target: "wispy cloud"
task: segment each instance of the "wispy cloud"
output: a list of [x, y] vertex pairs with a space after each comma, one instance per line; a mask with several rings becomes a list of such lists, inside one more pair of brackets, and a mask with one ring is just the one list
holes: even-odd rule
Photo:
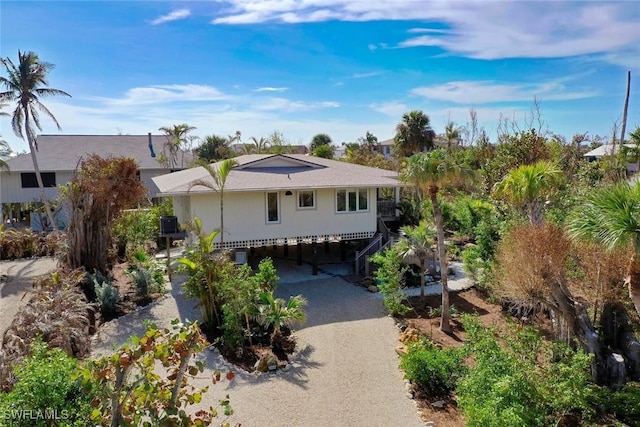
[[373, 103], [368, 106], [369, 108], [382, 114], [391, 117], [400, 117], [410, 109], [406, 104], [396, 101], [388, 101], [390, 102], [378, 103]]
[[380, 71], [376, 71], [374, 72], [360, 73], [356, 73], [351, 76], [351, 78], [357, 79], [366, 78], [377, 76], [382, 74], [384, 72]]
[[182, 102], [191, 101], [217, 101], [231, 98], [214, 87], [206, 85], [188, 84], [190, 85], [159, 85], [133, 88], [128, 90], [122, 98], [97, 98], [96, 100], [101, 101], [109, 105], [138, 105], [162, 103]]
[[169, 22], [184, 19], [191, 15], [190, 9], [177, 9], [165, 15], [163, 15], [151, 21], [151, 25], [158, 25]]
[[254, 108], [261, 111], [267, 111], [290, 112], [288, 113], [306, 111], [329, 108], [337, 108], [341, 106], [338, 102], [330, 101], [311, 102], [290, 100], [290, 99], [276, 97], [272, 97], [255, 103]]
[[[244, 24], [270, 22], [296, 23], [301, 22], [317, 22], [330, 20], [351, 21], [398, 20], [413, 21], [439, 21], [445, 28], [414, 27], [408, 30], [409, 37], [395, 46], [405, 48], [424, 46], [438, 47], [450, 53], [478, 59], [519, 58], [554, 58], [600, 54], [599, 58], [619, 62], [615, 53], [632, 48], [640, 43], [640, 11], [635, 2], [515, 1], [471, 1], [429, 2], [428, 6], [415, 8], [415, 0], [309, 0], [302, 2], [290, 1], [216, 0], [223, 5], [221, 14], [211, 22], [218, 24]], [[367, 46], [371, 52], [383, 47], [384, 43], [372, 43]]]
[[289, 89], [287, 88], [289, 87], [261, 87], [254, 90], [256, 92], [283, 92]]
[[514, 102], [531, 101], [535, 98], [540, 98], [545, 101], [556, 101], [581, 99], [596, 96], [598, 92], [592, 91], [568, 91], [562, 79], [547, 82], [530, 84], [520, 83], [499, 83], [491, 81], [453, 81], [437, 85], [418, 87], [411, 90], [411, 94], [420, 96], [428, 99], [469, 105], [478, 104], [488, 104], [506, 102]]

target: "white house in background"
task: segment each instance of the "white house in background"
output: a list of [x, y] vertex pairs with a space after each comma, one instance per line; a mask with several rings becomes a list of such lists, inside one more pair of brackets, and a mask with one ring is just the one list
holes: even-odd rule
[[[592, 161], [599, 160], [600, 158], [614, 154], [618, 152], [620, 148], [620, 144], [604, 144], [588, 152], [583, 155], [587, 160]], [[636, 174], [639, 170], [639, 163], [627, 163], [626, 169], [629, 174]], [[623, 144], [629, 148], [633, 148], [636, 146], [633, 144]]]
[[[167, 139], [164, 135], [41, 135], [37, 137], [38, 150], [37, 157], [46, 193], [50, 201], [58, 196], [58, 186], [63, 185], [70, 181], [81, 160], [95, 154], [104, 157], [129, 157], [135, 159], [139, 165], [140, 177], [147, 188], [149, 197], [156, 197], [158, 189], [152, 181], [153, 177], [165, 174], [170, 171], [184, 169], [192, 159], [191, 154], [178, 151], [177, 164], [170, 168], [163, 166], [158, 160], [163, 152]], [[6, 160], [9, 169], [0, 169], [0, 213], [13, 217], [13, 211], [6, 209], [6, 204], [40, 202], [40, 192], [37, 184], [31, 155], [27, 153]]]
[[[395, 216], [395, 203], [399, 193], [397, 172], [309, 156], [292, 154], [288, 155], [245, 155], [235, 158], [237, 164], [231, 171], [226, 181], [224, 197], [224, 243], [220, 245], [220, 234], [216, 239], [217, 246], [227, 248], [256, 248], [273, 245], [289, 245], [365, 239], [371, 238], [377, 231], [379, 214], [388, 214], [392, 208], [390, 215]], [[210, 232], [220, 228], [220, 194], [202, 185], [193, 185], [197, 180], [213, 181], [205, 168], [197, 167], [152, 178], [162, 196], [172, 196], [174, 212], [180, 223], [187, 223], [196, 217], [201, 219], [205, 231]], [[381, 188], [390, 188], [396, 199], [378, 202]], [[213, 163], [212, 167], [217, 168], [220, 163]], [[379, 207], [387, 211], [379, 212]]]

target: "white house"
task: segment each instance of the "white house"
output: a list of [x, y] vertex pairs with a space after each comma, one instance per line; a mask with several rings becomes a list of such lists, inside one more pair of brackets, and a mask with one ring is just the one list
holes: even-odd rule
[[[231, 171], [226, 181], [223, 203], [224, 211], [224, 237], [222, 245], [220, 235], [216, 238], [217, 247], [230, 248], [255, 248], [273, 245], [287, 245], [368, 239], [376, 233], [378, 225], [378, 196], [383, 188], [393, 189], [397, 201], [399, 184], [396, 172], [304, 155], [246, 155], [235, 158], [237, 164]], [[202, 220], [204, 230], [210, 232], [220, 228], [220, 193], [201, 185], [193, 185], [199, 180], [213, 181], [205, 168], [197, 167], [160, 176], [153, 178], [161, 196], [173, 196], [174, 213], [180, 223], [186, 223], [197, 217]], [[388, 200], [379, 205], [388, 207]], [[213, 163], [212, 167], [217, 168], [220, 163]]]
[[[620, 149], [620, 144], [604, 144], [588, 152], [583, 155], [587, 160], [592, 161], [598, 160], [603, 157], [612, 155], [617, 153]], [[639, 169], [639, 165], [636, 161], [632, 163], [627, 163], [626, 167], [627, 171], [630, 175], [637, 173]], [[636, 144], [623, 144], [628, 148], [634, 148]]]
[[[37, 157], [47, 197], [52, 200], [58, 196], [58, 186], [63, 185], [70, 181], [81, 160], [94, 154], [104, 157], [129, 157], [135, 159], [139, 166], [140, 177], [147, 188], [149, 197], [156, 197], [158, 189], [152, 181], [153, 177], [165, 174], [170, 171], [184, 169], [193, 158], [190, 154], [178, 151], [174, 164], [160, 163], [163, 152], [168, 139], [163, 135], [150, 135], [41, 135], [36, 138], [38, 146]], [[6, 204], [37, 202], [41, 200], [40, 193], [36, 180], [32, 158], [28, 152], [6, 160], [9, 169], [0, 169], [0, 214]], [[8, 215], [13, 216], [11, 209]]]

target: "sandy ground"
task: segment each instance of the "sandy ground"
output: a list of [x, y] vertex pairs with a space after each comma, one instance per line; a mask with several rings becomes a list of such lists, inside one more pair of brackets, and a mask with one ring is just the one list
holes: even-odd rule
[[[251, 374], [235, 371], [237, 376], [230, 382], [223, 381], [212, 387], [205, 397], [202, 407], [216, 406], [218, 399], [229, 394], [235, 414], [227, 421], [248, 426], [424, 426], [414, 402], [407, 397], [398, 359], [394, 349], [398, 343], [398, 331], [392, 318], [385, 315], [379, 295], [370, 293], [359, 287], [327, 274], [311, 276], [305, 268], [299, 281], [292, 266], [292, 273], [283, 278], [277, 292], [280, 297], [301, 294], [309, 300], [307, 321], [296, 333], [300, 350], [287, 370], [264, 374]], [[169, 325], [172, 318], [193, 319], [199, 315], [195, 302], [186, 298], [179, 290], [179, 284], [184, 278], [176, 275], [171, 295], [140, 311], [116, 320], [102, 328], [94, 343], [94, 354], [108, 354], [114, 345], [125, 341], [129, 335], [143, 330], [142, 319], [149, 318], [160, 325]], [[210, 369], [226, 372], [231, 369], [215, 352], [207, 350], [201, 355]], [[202, 387], [212, 384], [209, 376], [196, 380], [194, 384]]]
[[26, 294], [31, 290], [32, 278], [46, 274], [52, 271], [56, 268], [57, 261], [53, 258], [48, 257], [9, 261], [0, 261], [0, 338], [4, 332], [10, 325], [19, 308], [27, 302], [29, 298]]
[[[203, 387], [211, 384], [211, 371], [218, 369], [224, 372], [234, 370], [237, 376], [230, 382], [224, 381], [211, 387], [201, 407], [216, 406], [217, 400], [229, 393], [235, 413], [227, 421], [248, 426], [424, 426], [414, 402], [407, 397], [395, 349], [398, 344], [398, 331], [392, 318], [385, 315], [380, 294], [369, 293], [361, 287], [346, 282], [337, 275], [348, 274], [348, 266], [338, 264], [321, 266], [318, 276], [311, 276], [308, 265], [299, 267], [292, 260], [279, 260], [278, 271], [282, 279], [276, 293], [282, 298], [302, 293], [309, 301], [307, 322], [296, 331], [299, 351], [286, 371], [263, 374], [248, 374], [231, 367], [210, 349], [200, 355], [210, 370], [193, 384]], [[94, 338], [93, 355], [108, 354], [132, 335], [143, 334], [145, 318], [161, 326], [169, 326], [172, 319], [193, 320], [200, 318], [196, 301], [186, 298], [180, 289], [184, 276], [176, 275], [167, 295], [151, 305], [104, 325]], [[4, 331], [20, 306], [27, 301], [21, 297], [30, 289], [29, 277], [45, 274], [55, 268], [55, 259], [46, 259], [0, 262], [0, 275], [6, 276], [0, 286], [0, 331]], [[452, 289], [463, 289], [471, 285], [457, 274], [450, 282]], [[428, 288], [428, 293], [438, 293], [438, 284]]]

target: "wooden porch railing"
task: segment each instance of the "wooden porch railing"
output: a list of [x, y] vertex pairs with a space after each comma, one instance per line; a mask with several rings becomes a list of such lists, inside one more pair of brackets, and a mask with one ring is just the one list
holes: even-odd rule
[[387, 218], [391, 217], [395, 218], [397, 216], [396, 211], [397, 206], [395, 200], [377, 200], [377, 211], [378, 215]]
[[369, 244], [361, 251], [357, 251], [355, 254], [355, 274], [361, 274], [363, 271], [365, 276], [368, 276], [370, 273], [370, 268], [369, 257], [383, 249], [389, 242], [383, 243], [383, 238], [382, 234], [377, 234]]

